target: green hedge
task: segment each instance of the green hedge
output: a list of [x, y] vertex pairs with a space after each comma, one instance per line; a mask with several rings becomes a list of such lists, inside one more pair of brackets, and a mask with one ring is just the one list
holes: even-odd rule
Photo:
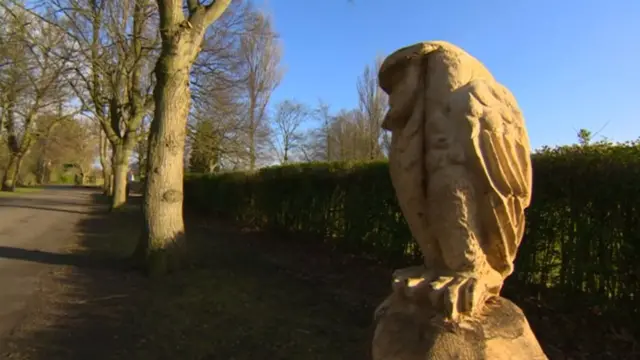
[[[635, 144], [611, 145], [598, 144], [587, 146], [576, 146], [545, 149], [533, 156], [534, 178], [533, 201], [527, 212], [527, 230], [518, 255], [515, 271], [508, 283], [517, 283], [520, 289], [560, 289], [567, 302], [575, 296], [588, 294], [589, 301], [601, 308], [616, 308], [629, 314], [639, 312], [636, 305], [640, 298], [640, 148]], [[310, 163], [268, 168], [252, 173], [229, 173], [211, 176], [189, 175], [185, 182], [185, 205], [199, 212], [236, 221], [262, 229], [297, 234], [300, 241], [325, 241], [346, 251], [376, 259], [394, 268], [415, 263], [419, 255], [398, 206], [391, 184], [386, 161], [369, 163]]]
[[309, 163], [267, 168], [254, 173], [229, 173], [211, 176], [189, 175], [185, 184], [185, 204], [189, 207], [263, 229], [299, 234], [304, 239], [324, 240], [347, 251], [377, 258], [398, 267], [416, 257], [415, 246], [411, 241], [411, 236], [400, 213], [390, 181], [386, 162], [369, 163]]

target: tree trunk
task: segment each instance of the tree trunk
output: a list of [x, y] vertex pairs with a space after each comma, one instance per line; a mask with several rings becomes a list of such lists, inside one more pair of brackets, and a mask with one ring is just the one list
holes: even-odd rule
[[250, 130], [249, 139], [249, 170], [253, 171], [255, 169], [256, 161], [257, 156], [256, 158], [255, 139], [255, 132], [254, 130]]
[[104, 133], [101, 129], [100, 134], [100, 145], [99, 157], [100, 163], [102, 170], [103, 182], [104, 180], [103, 188], [104, 195], [111, 196], [111, 175], [109, 170], [109, 166], [107, 158], [108, 148], [108, 141]]
[[113, 167], [112, 167], [109, 173], [109, 181], [107, 191], [107, 196], [112, 197], [114, 192], [114, 180]]
[[38, 183], [41, 185], [43, 185], [49, 182], [49, 176], [48, 178], [49, 172], [47, 163], [44, 163], [44, 161], [41, 165], [40, 173], [38, 177]]
[[45, 183], [46, 169], [46, 164], [45, 160], [41, 159], [43, 158], [42, 155], [38, 161], [38, 164], [36, 172], [36, 182], [41, 185]]
[[123, 144], [114, 147], [113, 166], [113, 192], [111, 200], [111, 210], [116, 210], [126, 204], [127, 198], [126, 188], [127, 184], [127, 175], [129, 168], [129, 159], [132, 151]]
[[103, 182], [104, 180], [103, 187], [103, 194], [107, 196], [111, 196], [111, 176], [110, 172], [106, 169], [103, 168], [102, 172], [103, 176]]
[[149, 134], [146, 178], [143, 207], [144, 216], [143, 231], [134, 255], [134, 260], [140, 260], [149, 275], [162, 275], [181, 268], [186, 250], [186, 237], [182, 210], [183, 202], [184, 151], [187, 119], [191, 102], [189, 83], [190, 68], [199, 52], [206, 28], [219, 18], [229, 5], [232, 0], [217, 0], [208, 6], [198, 5], [200, 2], [188, 1], [188, 20], [184, 16], [182, 0], [158, 0], [162, 41], [162, 49], [155, 68], [156, 82], [153, 95], [155, 104], [154, 115]]
[[185, 254], [186, 240], [183, 218], [183, 183], [184, 161], [183, 156], [186, 132], [186, 123], [190, 105], [189, 73], [191, 64], [187, 50], [184, 43], [177, 44], [172, 41], [164, 44], [163, 52], [156, 66], [155, 72], [157, 81], [154, 91], [155, 108], [154, 117], [149, 134], [147, 164], [148, 168], [143, 205], [144, 217], [143, 232], [134, 256], [136, 261], [142, 261], [146, 271], [152, 275], [162, 275], [180, 268]]
[[16, 181], [22, 160], [22, 154], [15, 154], [10, 155], [9, 163], [4, 174], [2, 185], [2, 191], [10, 192], [14, 192], [16, 185]]
[[289, 159], [288, 158], [288, 151], [289, 153], [288, 145], [285, 145], [284, 150], [284, 154], [283, 163], [286, 164], [287, 164]]
[[48, 162], [46, 158], [47, 147], [46, 145], [48, 141], [45, 138], [43, 149], [41, 154], [38, 159], [38, 166], [36, 172], [36, 180], [38, 184], [43, 184], [46, 182], [47, 164]]

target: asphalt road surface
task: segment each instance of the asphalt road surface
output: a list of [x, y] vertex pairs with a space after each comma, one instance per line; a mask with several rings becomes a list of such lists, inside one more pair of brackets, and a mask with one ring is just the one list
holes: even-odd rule
[[48, 187], [42, 191], [4, 196], [0, 196], [0, 340], [8, 336], [28, 314], [30, 305], [35, 299], [40, 282], [50, 268], [69, 263], [69, 255], [65, 253], [65, 249], [77, 242], [79, 234], [78, 225], [95, 211], [97, 205], [92, 202], [92, 190], [67, 187]]

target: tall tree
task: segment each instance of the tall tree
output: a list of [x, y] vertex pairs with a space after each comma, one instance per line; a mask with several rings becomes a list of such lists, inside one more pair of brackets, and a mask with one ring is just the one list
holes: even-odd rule
[[367, 64], [357, 81], [357, 88], [359, 103], [359, 109], [364, 117], [364, 121], [366, 136], [367, 155], [369, 160], [377, 159], [383, 157], [383, 151], [381, 146], [382, 134], [381, 125], [387, 109], [388, 97], [384, 91], [378, 86], [377, 74], [382, 62], [383, 58], [377, 58], [373, 66]]
[[349, 160], [370, 160], [382, 158], [388, 153], [390, 139], [389, 134], [380, 128], [388, 105], [388, 98], [378, 85], [377, 80], [377, 72], [381, 64], [381, 59], [377, 58], [373, 65], [367, 65], [357, 80], [358, 109], [344, 109], [335, 114], [330, 113], [328, 105], [321, 102], [314, 112], [320, 125], [309, 131], [303, 150], [306, 160], [340, 161]]
[[41, 17], [35, 16], [20, 6], [2, 5], [8, 16], [8, 47], [3, 54], [7, 61], [1, 69], [2, 115], [4, 127], [6, 131], [8, 149], [10, 154], [8, 163], [3, 176], [2, 191], [14, 191], [16, 184], [16, 178], [19, 173], [22, 162], [39, 135], [37, 123], [46, 114], [55, 117], [56, 121], [71, 117], [70, 110], [62, 106], [69, 98], [68, 79], [70, 55], [67, 51], [64, 34], [55, 27], [51, 25], [53, 14], [49, 13]]
[[240, 56], [240, 41], [247, 27], [247, 22], [252, 20], [255, 11], [249, 2], [236, 1], [230, 6], [222, 17], [211, 26], [203, 43], [203, 49], [193, 66], [192, 75], [192, 94], [193, 104], [189, 119], [187, 143], [190, 170], [197, 172], [210, 172], [227, 166], [245, 162], [246, 158], [242, 148], [244, 96], [243, 86], [246, 76], [246, 69]]
[[138, 139], [134, 148], [135, 160], [135, 169], [140, 177], [142, 178], [146, 177], [147, 162], [148, 150], [148, 141], [149, 127], [151, 123], [152, 118], [149, 116], [145, 117], [141, 125], [138, 129], [137, 135]]
[[186, 9], [183, 9], [183, 0], [157, 0], [160, 17], [160, 31], [162, 39], [162, 47], [155, 69], [156, 84], [153, 93], [155, 104], [154, 117], [150, 130], [148, 145], [148, 167], [143, 206], [144, 214], [143, 232], [134, 256], [150, 273], [161, 274], [180, 267], [186, 240], [182, 209], [183, 197], [184, 153], [187, 122], [191, 99], [189, 79], [191, 68], [198, 55], [207, 28], [219, 18], [229, 6], [231, 0], [215, 0], [207, 5], [199, 0], [186, 0]]
[[259, 151], [263, 145], [267, 145], [269, 129], [267, 121], [267, 109], [271, 96], [281, 81], [283, 73], [280, 67], [280, 47], [278, 43], [270, 20], [263, 13], [254, 13], [252, 21], [247, 23], [247, 29], [242, 38], [240, 50], [240, 56], [246, 69], [246, 81], [244, 86], [246, 93], [246, 127], [247, 149], [249, 160], [249, 170], [255, 169]]
[[56, 116], [41, 116], [36, 125], [38, 127], [37, 131], [40, 135], [33, 146], [36, 148], [37, 156], [36, 165], [37, 167], [34, 172], [36, 176], [36, 182], [42, 184], [47, 182], [48, 171], [51, 164], [52, 160], [56, 155], [55, 153], [51, 153], [50, 149], [53, 143], [52, 138], [54, 137], [55, 131], [61, 123], [59, 118]]
[[65, 121], [60, 121], [55, 113], [39, 115], [35, 123], [37, 135], [29, 152], [25, 155], [16, 180], [18, 184], [26, 184], [33, 185], [38, 183], [45, 184], [52, 180], [59, 181], [62, 174], [73, 172], [78, 175], [85, 175], [78, 178], [85, 180], [90, 171], [98, 149], [95, 122], [79, 117], [69, 118]]
[[189, 165], [189, 171], [196, 173], [213, 173], [219, 165], [220, 159], [220, 140], [221, 140], [213, 127], [214, 123], [211, 121], [199, 121], [196, 125], [193, 137], [192, 145], [190, 150]]
[[342, 109], [333, 118], [328, 130], [328, 137], [332, 151], [330, 161], [365, 160], [370, 160], [370, 141], [369, 124], [365, 115], [358, 109], [346, 110]]
[[578, 131], [577, 135], [579, 143], [579, 144], [584, 146], [589, 145], [592, 139], [592, 132], [587, 129], [582, 128]]
[[101, 168], [103, 180], [104, 180], [103, 186], [103, 190], [105, 195], [112, 196], [113, 192], [112, 179], [112, 172], [111, 170], [113, 167], [111, 163], [111, 157], [109, 152], [110, 148], [110, 144], [102, 127], [100, 122], [98, 122], [99, 128], [99, 160]]
[[98, 150], [97, 141], [98, 132], [95, 127], [95, 123], [88, 119], [73, 119], [75, 120], [62, 122], [57, 126], [53, 128], [47, 141], [42, 144], [46, 146], [46, 149], [40, 149], [40, 151], [46, 150], [48, 159], [48, 166], [59, 169], [66, 166], [75, 169], [76, 174], [79, 175], [79, 184], [84, 184], [87, 176], [89, 173]]
[[272, 123], [272, 145], [281, 164], [287, 164], [291, 159], [292, 153], [300, 148], [303, 138], [303, 134], [300, 129], [301, 125], [306, 121], [310, 114], [310, 111], [306, 105], [294, 100], [284, 100], [276, 105], [275, 114]]
[[313, 117], [318, 123], [318, 126], [307, 131], [306, 135], [304, 139], [304, 143], [301, 148], [305, 161], [328, 161], [334, 158], [331, 135], [331, 125], [334, 121], [334, 117], [330, 110], [330, 105], [319, 99], [317, 107], [312, 111]]
[[[138, 130], [145, 116], [150, 112], [153, 105], [152, 89], [153, 83], [149, 81], [157, 43], [159, 39], [156, 22], [154, 18], [155, 8], [151, 0], [53, 0], [60, 12], [64, 14], [72, 26], [69, 33], [79, 45], [77, 48], [80, 61], [76, 68], [77, 74], [82, 80], [76, 90], [79, 97], [100, 123], [111, 148], [110, 160], [113, 190], [111, 208], [116, 209], [125, 204], [127, 175], [134, 146], [138, 141]], [[103, 165], [106, 165], [103, 151]]]

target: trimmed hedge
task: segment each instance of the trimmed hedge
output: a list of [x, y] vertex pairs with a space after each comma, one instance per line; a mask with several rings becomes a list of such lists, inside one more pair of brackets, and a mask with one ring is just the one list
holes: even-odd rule
[[[527, 230], [516, 261], [516, 271], [507, 282], [519, 284], [518, 289], [559, 289], [569, 306], [574, 296], [586, 295], [589, 302], [603, 310], [616, 308], [616, 313], [631, 315], [639, 311], [635, 305], [640, 300], [640, 147], [633, 143], [617, 145], [603, 144], [545, 149], [533, 155], [534, 178], [533, 201], [527, 212]], [[253, 173], [228, 173], [217, 175], [189, 175], [185, 182], [185, 205], [194, 210], [262, 229], [297, 234], [300, 241], [323, 241], [349, 252], [376, 259], [394, 268], [416, 263], [420, 255], [397, 205], [386, 162], [365, 163], [309, 163], [267, 168]]]
[[324, 240], [347, 251], [376, 258], [395, 266], [401, 266], [408, 261], [413, 261], [418, 255], [416, 245], [411, 242], [411, 235], [401, 214], [391, 185], [386, 162], [356, 163], [337, 163], [308, 163], [266, 168], [254, 173], [236, 172], [210, 176], [189, 175], [185, 183], [185, 202], [186, 206], [258, 228], [297, 234], [306, 239]]

